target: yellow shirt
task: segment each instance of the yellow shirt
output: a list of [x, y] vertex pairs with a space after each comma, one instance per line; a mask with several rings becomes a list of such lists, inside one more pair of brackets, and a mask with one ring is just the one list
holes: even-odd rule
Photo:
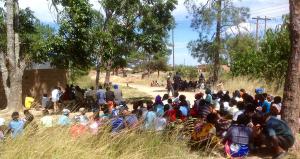
[[34, 98], [30, 97], [26, 97], [25, 100], [25, 108], [27, 109], [31, 108], [33, 101], [34, 103]]

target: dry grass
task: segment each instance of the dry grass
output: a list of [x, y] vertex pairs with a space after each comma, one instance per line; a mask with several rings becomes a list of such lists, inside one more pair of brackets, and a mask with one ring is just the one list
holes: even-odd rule
[[[39, 158], [60, 159], [83, 159], [88, 158], [92, 159], [96, 158], [111, 159], [119, 158], [126, 159], [138, 159], [143, 158], [147, 159], [170, 158], [204, 158], [197, 154], [190, 153], [185, 141], [181, 140], [177, 138], [176, 132], [172, 132], [172, 135], [167, 138], [160, 134], [149, 132], [128, 131], [114, 136], [104, 129], [99, 135], [94, 135], [87, 134], [77, 139], [70, 137], [68, 128], [55, 127], [57, 128], [41, 129], [34, 134], [28, 132], [24, 135], [16, 139], [8, 139], [4, 142], [0, 144], [0, 159], [35, 159]], [[204, 157], [208, 159], [213, 157]]]
[[253, 95], [255, 90], [255, 89], [260, 87], [265, 88], [266, 92], [271, 94], [274, 95], [278, 95], [282, 96], [283, 94], [283, 88], [276, 89], [276, 86], [272, 84], [268, 83], [267, 84], [264, 80], [252, 79], [251, 79], [247, 77], [236, 77], [234, 78], [227, 78], [222, 80], [224, 83], [223, 88], [224, 86], [224, 89], [229, 91], [232, 92], [236, 90], [241, 90], [239, 89], [244, 88], [248, 93]]

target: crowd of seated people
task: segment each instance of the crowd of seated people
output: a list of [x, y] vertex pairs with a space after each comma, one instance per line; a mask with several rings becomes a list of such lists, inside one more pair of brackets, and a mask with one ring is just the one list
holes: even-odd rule
[[[204, 93], [200, 92], [195, 95], [195, 100], [192, 105], [187, 99], [185, 95], [176, 93], [171, 97], [166, 94], [162, 97], [158, 94], [153, 101], [135, 101], [133, 104], [133, 111], [128, 108], [122, 97], [122, 93], [116, 84], [113, 91], [108, 86], [105, 91], [101, 86], [96, 92], [97, 107], [93, 108], [93, 116], [87, 117], [85, 108], [81, 108], [78, 115], [73, 118], [69, 118], [70, 110], [64, 109], [57, 122], [53, 120], [45, 108], [44, 112], [44, 116], [41, 120], [42, 126], [47, 127], [52, 127], [55, 125], [70, 126], [72, 137], [76, 138], [86, 133], [97, 134], [104, 125], [109, 127], [112, 134], [117, 134], [125, 130], [132, 129], [142, 131], [153, 131], [164, 135], [169, 134], [164, 132], [172, 132], [176, 128], [182, 129], [181, 134], [181, 139], [188, 139], [191, 150], [198, 150], [202, 148], [208, 148], [222, 145], [223, 151], [227, 158], [244, 158], [250, 153], [259, 150], [263, 147], [269, 148], [274, 158], [278, 159], [284, 157], [295, 142], [295, 138], [291, 130], [285, 121], [281, 120], [281, 97], [268, 94], [261, 89], [257, 89], [254, 96], [250, 95], [243, 89], [234, 91], [231, 96], [229, 91], [222, 91], [214, 92], [207, 88]], [[11, 134], [12, 138], [22, 134], [23, 128], [28, 125], [33, 121], [33, 116], [27, 111], [27, 118], [23, 119], [19, 119], [19, 114], [16, 112], [12, 114], [12, 119], [8, 125], [8, 133], [2, 133], [5, 139], [5, 134]]]

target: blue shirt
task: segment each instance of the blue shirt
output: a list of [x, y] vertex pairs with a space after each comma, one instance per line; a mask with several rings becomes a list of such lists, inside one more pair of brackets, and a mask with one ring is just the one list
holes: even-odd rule
[[180, 110], [183, 116], [187, 116], [188, 114], [188, 110], [186, 106], [180, 106], [179, 110]]
[[212, 104], [212, 95], [211, 94], [207, 94], [205, 100], [207, 102], [211, 104]]
[[12, 120], [9, 124], [9, 129], [11, 129], [13, 139], [14, 138], [18, 136], [18, 135], [22, 134], [24, 127], [25, 122], [23, 120], [19, 120], [20, 119], [16, 120]]
[[125, 128], [125, 127], [124, 123], [123, 118], [119, 117], [115, 117], [117, 118], [112, 119], [111, 124], [112, 128], [112, 132], [118, 132], [123, 129]]
[[70, 118], [65, 115], [61, 115], [63, 116], [60, 116], [58, 121], [58, 125], [65, 126], [70, 125], [71, 124], [71, 120], [69, 119]]
[[264, 113], [269, 113], [270, 111], [271, 103], [270, 103], [266, 100], [265, 100], [262, 105], [262, 108], [265, 108], [266, 112]]
[[156, 106], [156, 110], [157, 116], [163, 116], [164, 114], [164, 106], [159, 104], [157, 105]]
[[156, 118], [156, 116], [155, 112], [151, 111], [148, 111], [145, 116], [144, 119], [144, 128], [147, 129], [154, 129], [154, 122]]

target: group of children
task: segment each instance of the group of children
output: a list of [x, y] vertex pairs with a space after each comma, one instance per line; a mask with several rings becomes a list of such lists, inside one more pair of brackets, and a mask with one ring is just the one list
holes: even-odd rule
[[[281, 158], [286, 155], [287, 151], [294, 143], [294, 137], [291, 130], [285, 122], [281, 120], [281, 97], [272, 97], [261, 90], [257, 89], [254, 98], [243, 89], [234, 92], [231, 97], [228, 92], [220, 91], [214, 94], [208, 89], [203, 93], [196, 93], [194, 104], [192, 104], [188, 101], [185, 96], [175, 92], [173, 98], [166, 94], [162, 97], [158, 95], [154, 101], [137, 101], [133, 103], [133, 111], [129, 110], [125, 102], [119, 102], [115, 100], [107, 100], [107, 95], [97, 92], [97, 100], [99, 104], [99, 109], [94, 109], [92, 114], [89, 118], [86, 114], [86, 109], [82, 108], [79, 109], [80, 114], [70, 117], [70, 111], [65, 108], [56, 123], [46, 108], [43, 112], [44, 116], [39, 120], [42, 126], [48, 128], [56, 125], [63, 126], [70, 126], [70, 132], [72, 137], [76, 138], [86, 133], [96, 134], [103, 128], [108, 128], [114, 135], [124, 130], [133, 130], [164, 132], [172, 129], [175, 124], [183, 124], [183, 130], [185, 138], [188, 138], [191, 149], [198, 149], [202, 147], [210, 147], [224, 143], [224, 151], [229, 158], [244, 157], [248, 155], [250, 151], [255, 151], [264, 145], [272, 149], [275, 158]], [[12, 119], [8, 125], [8, 131], [13, 138], [23, 133], [23, 128], [32, 123], [34, 118], [30, 112], [26, 110], [25, 115], [25, 119], [19, 119], [18, 111], [12, 114]], [[4, 138], [5, 134], [2, 128], [4, 121], [0, 118], [0, 138]]]

